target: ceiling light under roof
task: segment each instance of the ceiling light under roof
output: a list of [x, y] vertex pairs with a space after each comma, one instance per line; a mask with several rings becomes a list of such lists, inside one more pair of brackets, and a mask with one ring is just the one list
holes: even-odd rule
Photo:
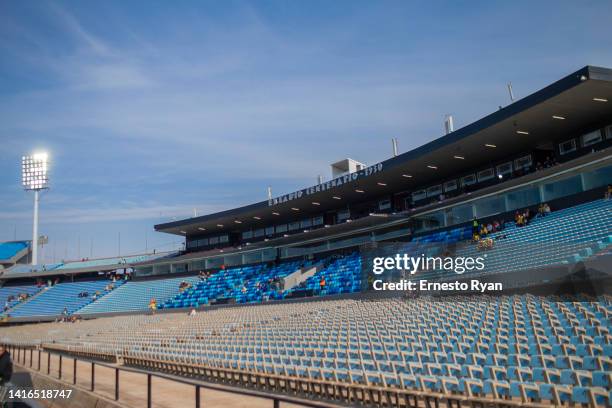
[[299, 211], [299, 208], [293, 207], [290, 209], [294, 211]]
[[277, 216], [281, 215], [277, 212], [272, 212], [273, 215]]
[[253, 219], [257, 220], [261, 220], [261, 217], [257, 216], [253, 216]]
[[518, 130], [516, 132], [517, 134], [528, 135], [529, 135], [529, 132], [528, 131]]
[[463, 156], [455, 155], [454, 158], [456, 159], [463, 160], [466, 158]]
[[552, 118], [558, 120], [565, 120], [566, 118], [562, 116], [557, 115], [553, 115]]
[[608, 102], [608, 99], [599, 97], [595, 97], [594, 96], [593, 101], [600, 102]]
[[222, 228], [223, 226], [223, 224], [217, 224], [217, 228], [218, 227]]
[[378, 182], [376, 183], [380, 186], [387, 186], [387, 184], [383, 182]]
[[181, 230], [180, 233], [185, 234], [186, 234], [186, 231]]
[[237, 220], [233, 221], [237, 224], [241, 224], [243, 222], [239, 220]]
[[313, 205], [320, 206], [320, 203], [318, 202], [312, 202]]
[[206, 228], [200, 227], [198, 227], [198, 230], [202, 231], [206, 231]]
[[333, 196], [332, 198], [337, 200], [341, 200], [341, 197], [337, 196]]
[[359, 189], [355, 189], [355, 192], [359, 193], [363, 193], [366, 191]]
[[496, 148], [497, 146], [493, 144], [486, 144], [483, 146], [491, 148]]
[[407, 174], [402, 174], [402, 177], [407, 178], [411, 178], [414, 176]]
[[438, 168], [437, 166], [431, 165], [426, 166], [431, 169], [437, 170]]

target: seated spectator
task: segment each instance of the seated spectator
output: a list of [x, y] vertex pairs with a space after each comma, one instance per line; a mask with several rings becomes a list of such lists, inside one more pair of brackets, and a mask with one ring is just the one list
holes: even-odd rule
[[478, 242], [477, 249], [481, 250], [485, 250], [490, 249], [492, 248], [494, 244], [493, 243], [494, 241], [490, 238], [486, 238], [482, 239]]
[[151, 298], [149, 305], [149, 308], [153, 314], [154, 314], [157, 308], [157, 302], [155, 298]]
[[608, 184], [604, 197], [606, 200], [610, 200], [612, 197], [612, 184]]
[[501, 223], [500, 225], [499, 221], [495, 220], [493, 223], [493, 231], [497, 232], [497, 231], [501, 230]]
[[190, 318], [191, 316], [195, 316], [197, 313], [196, 308], [194, 307], [192, 307], [189, 313]]

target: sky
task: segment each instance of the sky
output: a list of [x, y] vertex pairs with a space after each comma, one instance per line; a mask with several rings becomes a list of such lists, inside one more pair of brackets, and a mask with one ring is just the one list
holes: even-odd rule
[[46, 150], [51, 157], [51, 188], [41, 195], [40, 232], [50, 238], [41, 255], [45, 262], [179, 248], [181, 238], [153, 231], [155, 224], [236, 207], [267, 199], [268, 184], [276, 196], [315, 184], [318, 174], [330, 179], [329, 163], [349, 157], [371, 165], [391, 156], [391, 138], [396, 137], [402, 153], [443, 135], [443, 117], [452, 113], [457, 129], [510, 103], [505, 84], [512, 82], [516, 98], [529, 94], [588, 64], [612, 67], [612, 3], [608, 1], [474, 1], [470, 2], [362, 1], [127, 1], [1, 1], [0, 6], [0, 241], [31, 239], [33, 194], [21, 190], [20, 156]]

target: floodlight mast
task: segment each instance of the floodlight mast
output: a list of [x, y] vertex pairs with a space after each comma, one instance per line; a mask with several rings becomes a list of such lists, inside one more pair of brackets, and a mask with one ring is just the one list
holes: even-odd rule
[[32, 252], [31, 264], [35, 266], [38, 262], [38, 229], [39, 211], [40, 191], [48, 188], [48, 153], [38, 153], [31, 155], [22, 157], [22, 184], [25, 191], [34, 191], [34, 203], [33, 226], [33, 235], [31, 248]]

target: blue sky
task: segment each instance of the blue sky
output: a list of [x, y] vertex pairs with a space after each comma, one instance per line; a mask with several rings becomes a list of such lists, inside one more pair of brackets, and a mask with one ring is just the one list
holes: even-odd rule
[[265, 199], [268, 184], [276, 196], [314, 183], [318, 174], [329, 177], [329, 163], [348, 156], [372, 165], [391, 155], [391, 137], [397, 137], [402, 152], [441, 136], [444, 114], [453, 114], [458, 128], [509, 103], [505, 84], [510, 80], [520, 98], [587, 64], [612, 66], [612, 2], [600, 1], [426, 2], [295, 1], [93, 2], [2, 1], [0, 9], [0, 241], [31, 238], [32, 195], [20, 190], [19, 157], [35, 150], [48, 150], [52, 159], [52, 188], [42, 196], [40, 231], [51, 238], [44, 252], [45, 260], [135, 253], [154, 248], [172, 250], [180, 239], [153, 231], [154, 223], [192, 216], [194, 209], [203, 214]]

